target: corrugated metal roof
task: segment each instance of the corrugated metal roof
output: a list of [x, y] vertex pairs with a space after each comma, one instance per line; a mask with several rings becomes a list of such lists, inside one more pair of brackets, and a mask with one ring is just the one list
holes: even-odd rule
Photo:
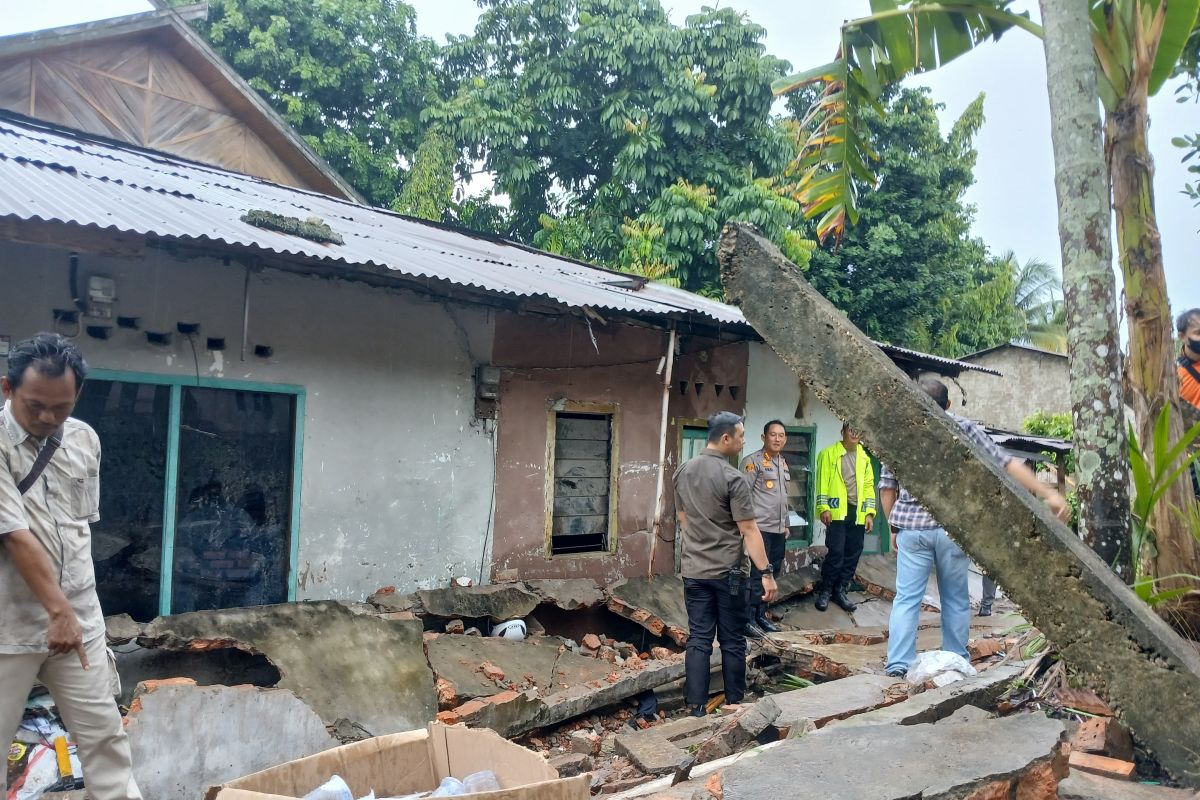
[[[586, 306], [628, 314], [676, 317], [699, 315], [724, 324], [748, 325], [737, 308], [655, 282], [641, 284], [622, 274], [586, 265], [508, 242], [481, 237], [267, 181], [72, 132], [12, 115], [0, 115], [0, 216], [75, 224], [170, 239], [207, 241], [359, 267], [382, 267], [415, 278], [428, 278], [517, 297], [544, 298], [575, 308]], [[254, 227], [239, 219], [253, 208], [302, 219], [319, 217], [343, 237], [345, 244], [318, 244], [298, 237]]]
[[[699, 315], [720, 324], [751, 328], [738, 308], [679, 289], [573, 261], [510, 242], [488, 238], [221, 169], [71, 131], [12, 114], [0, 113], [0, 217], [70, 223], [161, 238], [209, 242], [340, 264], [350, 269], [370, 266], [509, 296], [546, 299], [574, 308], [587, 307], [630, 315], [677, 318]], [[249, 225], [239, 218], [255, 208], [298, 219], [319, 217], [343, 237], [344, 244], [322, 244]], [[908, 360], [945, 375], [971, 370], [1000, 375], [990, 368], [876, 342], [892, 360]]]
[[1002, 373], [994, 369], [966, 362], [934, 355], [882, 342], [875, 342], [893, 361], [900, 360], [906, 361], [933, 372], [955, 375], [962, 371], [977, 371], [1002, 377]]

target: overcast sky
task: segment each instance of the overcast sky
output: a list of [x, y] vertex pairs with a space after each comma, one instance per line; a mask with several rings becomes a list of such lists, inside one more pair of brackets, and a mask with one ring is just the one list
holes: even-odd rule
[[[975, 172], [977, 181], [967, 198], [978, 208], [974, 230], [995, 254], [1011, 248], [1022, 259], [1034, 256], [1060, 264], [1044, 56], [1040, 42], [1022, 31], [1012, 30], [999, 45], [986, 47], [921, 80], [932, 88], [934, 99], [944, 104], [943, 129], [983, 90], [987, 120], [975, 142], [980, 155]], [[1175, 103], [1171, 85], [1151, 100], [1151, 151], [1156, 160], [1155, 193], [1170, 295], [1174, 311], [1200, 306], [1200, 213], [1180, 191], [1188, 176], [1180, 161], [1181, 151], [1170, 144], [1171, 137], [1200, 131], [1200, 106]], [[731, 0], [720, 3], [743, 11], [768, 31], [767, 51], [791, 62], [795, 71], [827, 62], [835, 54], [839, 24], [846, 19], [869, 13], [869, 0]], [[147, 0], [55, 0], [41, 3], [6, 3], [8, 12], [0, 22], [0, 35], [147, 10]], [[469, 34], [479, 13], [474, 0], [408, 0], [417, 10], [419, 31], [442, 42], [446, 33]], [[664, 0], [676, 23], [716, 0]], [[1015, 6], [1037, 13], [1037, 0], [1018, 0]]]

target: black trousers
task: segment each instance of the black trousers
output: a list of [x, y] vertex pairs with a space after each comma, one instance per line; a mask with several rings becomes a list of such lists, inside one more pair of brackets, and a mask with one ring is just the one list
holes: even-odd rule
[[839, 587], [847, 586], [853, 577], [863, 550], [865, 533], [865, 526], [856, 524], [857, 506], [853, 504], [848, 504], [846, 518], [840, 521], [832, 521], [826, 529], [826, 544], [828, 552], [822, 566], [821, 574], [823, 591], [834, 591]]
[[[786, 533], [773, 533], [763, 531], [762, 535], [770, 567], [770, 571], [777, 579], [780, 574], [786, 550]], [[763, 604], [762, 598], [763, 594], [762, 579], [763, 571], [751, 564], [750, 575], [748, 580], [749, 608], [754, 609]], [[750, 610], [750, 620], [754, 618], [755, 612]]]
[[713, 650], [714, 637], [720, 642], [725, 696], [728, 703], [740, 703], [744, 697], [746, 685], [746, 660], [747, 646], [745, 637], [746, 603], [744, 586], [737, 594], [732, 594], [728, 580], [684, 578], [684, 597], [689, 626], [689, 637], [686, 644], [685, 667], [685, 693], [688, 707], [707, 704], [710, 684], [710, 660]]

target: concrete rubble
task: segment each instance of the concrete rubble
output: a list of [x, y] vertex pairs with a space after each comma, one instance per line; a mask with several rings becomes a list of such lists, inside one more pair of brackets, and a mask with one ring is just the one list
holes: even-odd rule
[[1161, 765], [1179, 780], [1200, 785], [1200, 765], [1193, 742], [1200, 740], [1200, 652], [1182, 639], [1114, 574], [1111, 569], [1066, 526], [1000, 468], [892, 362], [838, 310], [805, 281], [800, 270], [749, 225], [726, 224], [718, 250], [723, 283], [730, 302], [738, 306], [772, 349], [840, 418], [853, 419], [873, 452], [890, 465], [969, 555], [988, 572], [1086, 682], [1096, 688], [1154, 753]]
[[[718, 784], [724, 800], [793, 796], [797, 786], [803, 786], [806, 794], [850, 800], [886, 800], [982, 797], [1022, 797], [1053, 798], [1057, 781], [1067, 774], [1062, 722], [1035, 715], [1018, 715], [1006, 718], [903, 727], [840, 725], [797, 739], [791, 739], [753, 759], [742, 760], [722, 770]], [[984, 743], [1004, 741], [1005, 747], [980, 746]], [[871, 753], [886, 753], [886, 758], [871, 758]]]
[[330, 725], [344, 718], [354, 721], [375, 736], [422, 727], [437, 714], [433, 675], [424, 652], [421, 623], [414, 621], [386, 621], [374, 616], [354, 613], [348, 606], [334, 602], [314, 602], [190, 613], [156, 619], [146, 625], [137, 640], [142, 647], [186, 651], [232, 648], [263, 655], [281, 673], [278, 687], [291, 690]]
[[146, 797], [158, 800], [195, 800], [197, 789], [256, 772], [277, 764], [323, 751], [339, 744], [316, 713], [290, 691], [246, 686], [198, 686], [188, 678], [139, 684], [126, 722], [138, 786]]
[[[1054, 797], [1053, 786], [1067, 771], [1068, 758], [1131, 759], [1132, 741], [1123, 726], [1109, 715], [1069, 726], [1034, 715], [992, 716], [998, 698], [1026, 666], [998, 662], [1015, 649], [1003, 632], [1021, 617], [973, 619], [972, 652], [982, 673], [940, 688], [917, 687], [881, 674], [891, 605], [870, 581], [887, 579], [887, 562], [871, 566], [857, 612], [815, 612], [811, 598], [818, 572], [810, 566], [788, 574], [783, 597], [772, 609], [788, 630], [751, 645], [751, 672], [760, 687], [768, 680], [759, 663], [819, 681], [809, 688], [772, 692], [723, 714], [671, 717], [680, 707], [686, 622], [681, 581], [675, 578], [629, 579], [604, 589], [585, 579], [531, 581], [423, 591], [405, 595], [384, 588], [364, 604], [323, 602], [177, 615], [143, 625], [126, 618], [108, 619], [110, 641], [142, 645], [120, 656], [122, 676], [137, 680], [186, 673], [195, 680], [152, 682], [138, 691], [128, 723], [152, 797], [183, 797], [183, 786], [203, 786], [349, 740], [422, 726], [429, 720], [487, 728], [541, 751], [562, 776], [590, 773], [593, 793], [608, 797], [730, 798], [804, 791], [830, 797], [900, 798], [914, 788], [900, 769], [874, 759], [864, 775], [862, 759], [844, 759], [845, 752], [886, 752], [935, 765], [921, 798]], [[536, 633], [538, 609], [550, 609], [556, 622], [592, 628], [576, 640]], [[521, 641], [480, 635], [491, 622], [524, 617], [532, 633]], [[1059, 706], [1112, 713], [1090, 692], [1064, 690]], [[922, 615], [918, 646], [930, 650], [940, 645], [939, 614], [929, 610]], [[644, 628], [639, 646], [607, 636], [605, 614], [613, 629], [632, 630], [621, 617]], [[264, 726], [271, 730], [271, 753], [226, 742], [251, 741]], [[644, 718], [630, 709], [649, 692], [657, 693], [658, 713]], [[711, 660], [714, 694], [721, 689], [719, 647]], [[168, 769], [165, 759], [181, 747], [194, 755]], [[978, 748], [965, 742], [1004, 741], [1006, 748]], [[203, 720], [183, 731], [169, 720]], [[189, 709], [186, 716], [163, 711], [171, 705]], [[295, 736], [275, 742], [285, 728]]]

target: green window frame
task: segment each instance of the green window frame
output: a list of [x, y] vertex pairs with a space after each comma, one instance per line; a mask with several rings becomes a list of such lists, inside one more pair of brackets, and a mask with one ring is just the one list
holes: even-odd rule
[[170, 389], [167, 435], [167, 455], [164, 482], [163, 533], [159, 595], [159, 613], [164, 616], [171, 614], [174, 549], [177, 519], [177, 500], [183, 388], [202, 388], [288, 395], [295, 400], [289, 531], [289, 560], [287, 574], [287, 601], [295, 602], [297, 594], [300, 522], [306, 392], [303, 386], [184, 375], [171, 375], [107, 369], [91, 369], [89, 379], [140, 384], [165, 385]]
[[[816, 426], [785, 426], [791, 445], [793, 437], [800, 436], [806, 437], [807, 443], [807, 463], [798, 465], [789, 460], [789, 468], [794, 469], [798, 466], [804, 469], [807, 475], [807, 491], [806, 506], [802, 513], [808, 524], [799, 535], [788, 536], [787, 549], [800, 549], [812, 546], [815, 512], [815, 468], [817, 452], [815, 447], [816, 441]], [[794, 448], [788, 447], [784, 454], [786, 458], [787, 451]]]

